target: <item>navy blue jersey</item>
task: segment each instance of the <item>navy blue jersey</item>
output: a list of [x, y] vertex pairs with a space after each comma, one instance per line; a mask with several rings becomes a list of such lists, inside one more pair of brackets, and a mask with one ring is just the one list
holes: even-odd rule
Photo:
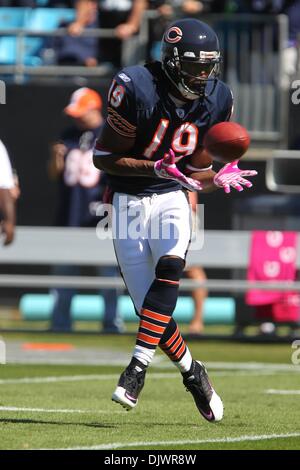
[[[117, 74], [113, 81], [108, 98], [108, 115], [107, 122], [115, 131], [123, 136], [135, 138], [135, 145], [128, 156], [138, 159], [151, 159], [156, 161], [162, 158], [172, 147], [177, 158], [183, 159], [194, 153], [196, 149], [202, 145], [203, 137], [207, 130], [216, 123], [228, 120], [230, 117], [233, 103], [232, 94], [228, 86], [219, 80], [205, 99], [186, 102], [180, 102], [169, 95], [168, 85], [160, 62], [143, 66], [133, 66], [125, 68]], [[154, 193], [162, 193], [181, 189], [181, 185], [174, 181], [160, 178], [110, 176], [110, 183], [113, 190], [130, 194], [143, 195]]]
[[101, 196], [100, 176], [101, 172], [94, 167], [92, 160], [92, 149], [96, 138], [101, 128], [83, 131], [74, 126], [68, 129], [62, 133], [60, 140], [67, 148], [67, 152], [65, 156], [65, 166], [59, 182], [60, 186], [58, 219], [57, 223], [61, 226], [79, 227], [96, 225], [98, 221], [91, 211], [91, 204], [100, 200]]

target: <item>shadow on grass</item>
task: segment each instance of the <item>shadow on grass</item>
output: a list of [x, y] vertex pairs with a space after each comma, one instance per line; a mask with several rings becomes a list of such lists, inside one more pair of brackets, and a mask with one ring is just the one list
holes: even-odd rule
[[42, 420], [28, 419], [6, 418], [0, 418], [0, 423], [7, 424], [42, 424], [49, 425], [72, 426], [82, 426], [96, 428], [116, 428], [116, 426], [115, 425], [99, 423], [86, 423], [70, 422], [52, 421]]

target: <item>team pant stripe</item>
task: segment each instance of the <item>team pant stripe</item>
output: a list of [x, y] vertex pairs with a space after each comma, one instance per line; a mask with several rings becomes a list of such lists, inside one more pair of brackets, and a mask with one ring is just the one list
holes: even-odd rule
[[167, 283], [171, 285], [179, 285], [179, 281], [170, 280], [166, 279], [156, 278], [157, 281], [163, 282]]
[[141, 313], [141, 317], [146, 317], [157, 320], [161, 322], [166, 324], [169, 323], [170, 319], [170, 316], [160, 314], [147, 309], [142, 309]]
[[142, 341], [153, 345], [157, 345], [159, 342], [160, 338], [157, 338], [143, 333], [139, 332], [137, 336], [137, 339]]
[[163, 333], [165, 329], [165, 327], [159, 326], [149, 322], [143, 319], [142, 319], [140, 323], [140, 328], [143, 328], [150, 331], [150, 332]]

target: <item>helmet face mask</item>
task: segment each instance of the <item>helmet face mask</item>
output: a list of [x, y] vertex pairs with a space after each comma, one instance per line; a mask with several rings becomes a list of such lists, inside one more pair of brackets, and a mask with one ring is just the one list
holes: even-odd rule
[[[207, 25], [199, 20], [189, 19], [176, 21], [165, 33], [162, 43], [162, 67], [168, 77], [185, 99], [192, 100], [204, 98], [209, 90], [211, 94], [216, 84], [219, 73], [219, 66], [221, 59], [219, 48], [218, 38], [212, 29]], [[206, 86], [209, 84], [213, 86]]]

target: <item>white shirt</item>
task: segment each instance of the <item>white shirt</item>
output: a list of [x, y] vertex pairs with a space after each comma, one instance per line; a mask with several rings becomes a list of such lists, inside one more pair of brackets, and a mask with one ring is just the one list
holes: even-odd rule
[[131, 0], [102, 0], [100, 3], [100, 8], [101, 10], [110, 11], [115, 11], [113, 10], [122, 11], [130, 11], [133, 5], [133, 1]]
[[14, 187], [14, 182], [12, 169], [8, 154], [6, 149], [4, 145], [0, 139], [0, 188], [5, 189], [10, 189]]

